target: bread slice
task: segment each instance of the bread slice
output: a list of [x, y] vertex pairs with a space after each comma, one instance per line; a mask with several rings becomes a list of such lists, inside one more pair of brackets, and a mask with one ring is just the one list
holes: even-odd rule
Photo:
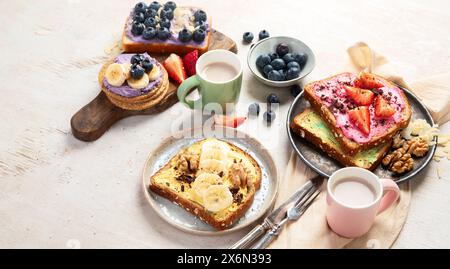
[[295, 117], [290, 125], [291, 129], [297, 134], [310, 142], [315, 146], [319, 148], [329, 156], [345, 166], [355, 166], [371, 170], [375, 169], [382, 160], [383, 156], [390, 150], [391, 143], [389, 142], [375, 146], [375, 147], [364, 150], [354, 155], [350, 155], [344, 151], [341, 145], [334, 136], [327, 125], [319, 115], [311, 109], [307, 108]]
[[[395, 102], [403, 102], [404, 108], [399, 107], [396, 116], [400, 120], [391, 123], [384, 128], [382, 132], [374, 134], [368, 137], [368, 141], [360, 142], [346, 136], [341, 127], [337, 127], [337, 120], [333, 112], [333, 107], [329, 105], [335, 97], [335, 93], [329, 90], [334, 88], [338, 91], [344, 91], [343, 85], [355, 86], [355, 82], [358, 77], [354, 74], [350, 73], [343, 73], [325, 79], [307, 84], [304, 89], [305, 98], [309, 101], [312, 107], [324, 120], [327, 124], [345, 152], [352, 154], [371, 148], [375, 146], [385, 144], [392, 140], [392, 137], [401, 129], [405, 128], [409, 123], [412, 114], [412, 110], [407, 98], [402, 90], [391, 82], [377, 75], [371, 74], [384, 85], [383, 90], [385, 90], [384, 94], [391, 92], [396, 96]], [[372, 129], [374, 128], [374, 124], [378, 125], [388, 121], [379, 118], [374, 119], [373, 104], [369, 106], [371, 111]], [[350, 122], [350, 128], [358, 128]], [[323, 94], [316, 89], [322, 87]]]
[[[196, 43], [192, 41], [186, 44], [175, 42], [166, 42], [156, 39], [147, 41], [147, 40], [141, 42], [133, 41], [127, 34], [126, 28], [131, 26], [130, 25], [132, 21], [131, 14], [126, 20], [122, 36], [122, 47], [125, 52], [141, 53], [145, 52], [162, 54], [173, 53], [180, 55], [183, 55], [197, 49], [200, 55], [208, 51], [209, 45], [211, 43], [212, 29], [212, 20], [208, 14], [208, 30], [204, 42], [200, 43]], [[191, 9], [194, 7], [177, 7], [177, 9]]]
[[[196, 142], [190, 146], [181, 150], [150, 178], [150, 190], [174, 202], [192, 214], [219, 230], [223, 230], [229, 227], [243, 216], [250, 207], [254, 199], [254, 195], [261, 185], [262, 175], [259, 164], [246, 152], [231, 143], [213, 138], [208, 138]], [[233, 194], [233, 203], [224, 209], [214, 213], [207, 210], [202, 201], [195, 192], [193, 187], [201, 172], [198, 165], [193, 165], [200, 157], [204, 143], [221, 143], [227, 147], [230, 151], [226, 154], [227, 162], [227, 169], [226, 173], [218, 174], [222, 181], [218, 184], [227, 186]], [[248, 181], [247, 183], [236, 186], [233, 179], [234, 173], [229, 167], [233, 165], [242, 165], [245, 169]], [[188, 159], [188, 164], [183, 165], [183, 159]]]

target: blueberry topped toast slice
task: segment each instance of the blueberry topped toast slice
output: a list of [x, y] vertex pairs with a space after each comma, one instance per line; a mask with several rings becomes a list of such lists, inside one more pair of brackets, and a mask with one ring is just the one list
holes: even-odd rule
[[145, 52], [168, 53], [185, 54], [196, 49], [201, 53], [207, 52], [211, 36], [211, 18], [202, 9], [194, 7], [179, 7], [175, 2], [171, 1], [162, 4], [156, 1], [154, 1], [149, 4], [143, 2], [137, 3], [131, 12], [126, 21], [122, 37], [122, 47], [127, 52]]
[[260, 166], [249, 154], [233, 144], [213, 138], [208, 138], [196, 142], [190, 146], [181, 150], [164, 166], [151, 177], [149, 188], [156, 193], [172, 201], [220, 231], [226, 229], [242, 217], [252, 204], [256, 191], [260, 188], [262, 177]]

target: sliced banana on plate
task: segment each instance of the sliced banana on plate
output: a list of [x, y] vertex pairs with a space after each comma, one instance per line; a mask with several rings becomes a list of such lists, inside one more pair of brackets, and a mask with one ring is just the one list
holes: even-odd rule
[[203, 197], [205, 193], [209, 186], [217, 184], [221, 182], [221, 178], [215, 174], [207, 173], [203, 173], [196, 178], [192, 184], [192, 188], [196, 195], [201, 198]]
[[160, 75], [160, 70], [158, 66], [156, 65], [154, 65], [154, 66], [150, 72], [148, 73], [149, 81], [154, 81], [158, 79]]
[[131, 78], [127, 79], [127, 82], [129, 86], [135, 89], [142, 89], [146, 87], [149, 83], [149, 77], [148, 75], [144, 73], [144, 75], [139, 79], [135, 79]]
[[233, 202], [233, 198], [232, 194], [228, 188], [224, 185], [210, 185], [206, 190], [203, 196], [203, 204], [205, 208], [209, 211], [214, 212], [218, 212], [230, 206]]
[[228, 171], [227, 167], [226, 162], [213, 159], [204, 159], [199, 162], [199, 170], [198, 174], [208, 173], [212, 173], [221, 176], [219, 177], [226, 176]]
[[124, 65], [117, 63], [111, 63], [107, 68], [105, 74], [106, 79], [109, 84], [116, 87], [122, 86], [124, 82], [125, 82], [127, 78], [127, 74], [129, 73]]

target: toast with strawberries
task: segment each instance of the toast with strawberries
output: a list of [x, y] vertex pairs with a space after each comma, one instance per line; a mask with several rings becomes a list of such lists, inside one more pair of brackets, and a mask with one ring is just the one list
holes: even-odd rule
[[402, 89], [391, 82], [375, 74], [363, 72], [358, 75], [350, 73], [343, 73], [318, 81], [307, 84], [304, 89], [305, 97], [310, 103], [312, 107], [325, 121], [345, 152], [352, 154], [389, 142], [398, 130], [405, 128], [409, 123], [413, 111]]

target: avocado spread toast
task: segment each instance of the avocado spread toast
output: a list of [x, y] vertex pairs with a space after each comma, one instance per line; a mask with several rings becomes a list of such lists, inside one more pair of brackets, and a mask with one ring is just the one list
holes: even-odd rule
[[228, 142], [213, 138], [209, 138], [198, 141], [181, 150], [174, 156], [158, 171], [150, 179], [150, 190], [172, 201], [220, 231], [226, 229], [242, 217], [252, 204], [255, 193], [260, 187], [262, 176], [259, 164], [247, 153], [238, 147]]
[[388, 152], [392, 142], [389, 142], [361, 151], [356, 154], [351, 155], [345, 152], [340, 144], [334, 136], [324, 120], [315, 112], [312, 109], [308, 108], [296, 116], [291, 124], [291, 129], [296, 133], [324, 151], [328, 155], [343, 165], [348, 166], [356, 166], [370, 170], [375, 169], [381, 161], [384, 155]]

